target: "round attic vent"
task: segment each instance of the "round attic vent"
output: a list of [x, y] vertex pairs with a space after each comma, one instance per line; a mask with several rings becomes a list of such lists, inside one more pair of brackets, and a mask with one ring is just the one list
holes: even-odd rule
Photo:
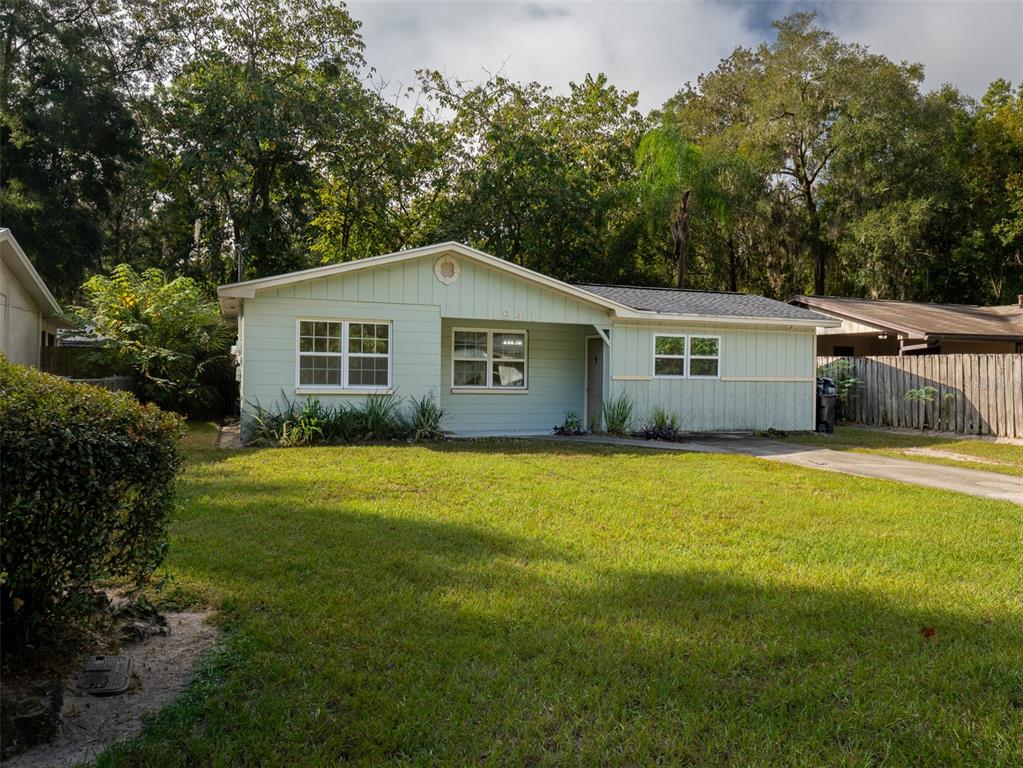
[[440, 282], [446, 285], [450, 285], [457, 280], [460, 274], [460, 266], [456, 260], [450, 255], [445, 255], [438, 259], [435, 264], [434, 271], [437, 278]]

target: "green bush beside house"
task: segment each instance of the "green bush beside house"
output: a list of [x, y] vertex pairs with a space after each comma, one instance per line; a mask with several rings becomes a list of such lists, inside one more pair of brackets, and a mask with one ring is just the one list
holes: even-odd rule
[[41, 628], [82, 610], [92, 584], [100, 577], [126, 578], [140, 584], [163, 560], [166, 548], [165, 534], [172, 507], [174, 482], [181, 465], [179, 442], [183, 429], [183, 420], [152, 405], [140, 405], [132, 395], [74, 383], [0, 359], [0, 563], [0, 604], [5, 652], [34, 639]]

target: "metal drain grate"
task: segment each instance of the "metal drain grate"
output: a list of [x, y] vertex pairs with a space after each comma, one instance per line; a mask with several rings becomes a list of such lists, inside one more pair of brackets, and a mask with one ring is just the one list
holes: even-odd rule
[[93, 656], [78, 679], [78, 686], [82, 691], [94, 695], [105, 695], [122, 693], [128, 689], [131, 679], [131, 658], [126, 656]]

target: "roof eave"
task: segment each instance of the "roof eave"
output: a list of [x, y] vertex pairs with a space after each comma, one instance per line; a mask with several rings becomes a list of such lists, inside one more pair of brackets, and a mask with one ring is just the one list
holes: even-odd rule
[[577, 299], [611, 311], [630, 310], [627, 306], [527, 268], [515, 264], [457, 242], [449, 241], [344, 263], [328, 265], [286, 274], [224, 285], [217, 288], [223, 312], [225, 298], [243, 299], [255, 297], [257, 291], [374, 268], [400, 262], [452, 252], [529, 280]]
[[1, 228], [0, 233], [0, 243], [7, 243], [14, 254], [20, 278], [27, 282], [26, 289], [30, 291], [36, 301], [44, 310], [43, 317], [49, 320], [62, 320], [62, 311], [58, 303], [8, 228]]
[[841, 325], [840, 321], [824, 319], [741, 316], [707, 315], [701, 315], [661, 313], [637, 310], [630, 310], [624, 313], [615, 313], [618, 319], [637, 320], [652, 322], [682, 322], [686, 323], [699, 322], [723, 325], [761, 325], [792, 326], [813, 328], [822, 327], [837, 327]]

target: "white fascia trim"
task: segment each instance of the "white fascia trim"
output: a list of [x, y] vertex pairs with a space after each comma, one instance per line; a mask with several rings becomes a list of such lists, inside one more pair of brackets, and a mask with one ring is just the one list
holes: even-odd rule
[[455, 241], [445, 242], [367, 258], [220, 286], [218, 290], [222, 308], [226, 310], [224, 299], [229, 297], [242, 298], [254, 298], [257, 291], [325, 277], [329, 277], [410, 260], [449, 253], [455, 253], [528, 280], [585, 302], [612, 311], [615, 318], [662, 322], [704, 322], [729, 325], [744, 325], [755, 324], [812, 327], [839, 327], [840, 321], [829, 321], [663, 314], [635, 309], [535, 271], [518, 265]]
[[50, 311], [44, 314], [45, 318], [61, 316], [61, 308], [9, 229], [3, 227], [0, 231], [0, 243], [5, 243], [9, 245], [17, 263], [19, 277], [28, 279], [30, 290], [34, 288], [35, 298], [37, 302]]
[[257, 290], [273, 288], [294, 283], [338, 275], [415, 259], [448, 253], [455, 253], [534, 282], [577, 299], [612, 311], [629, 310], [626, 306], [599, 296], [533, 270], [520, 266], [457, 242], [451, 241], [338, 264], [333, 264], [295, 272], [220, 286], [217, 294], [222, 297], [254, 298]]

